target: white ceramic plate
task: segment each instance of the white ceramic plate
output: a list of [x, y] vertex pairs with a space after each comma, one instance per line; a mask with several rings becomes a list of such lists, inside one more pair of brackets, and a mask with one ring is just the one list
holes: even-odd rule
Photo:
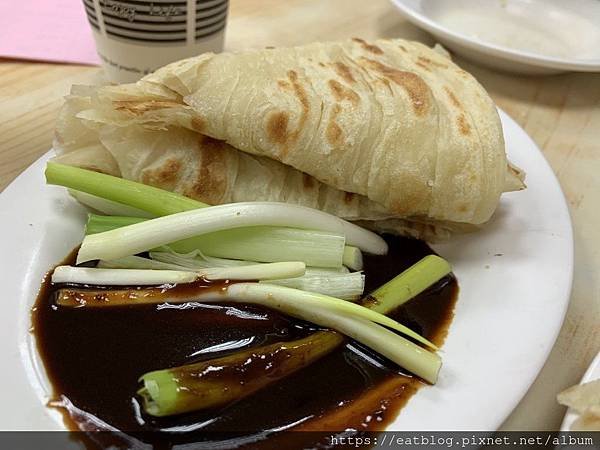
[[[500, 425], [525, 393], [541, 368], [559, 332], [569, 299], [573, 264], [572, 231], [566, 203], [553, 172], [533, 142], [514, 121], [502, 112], [508, 154], [513, 161], [527, 171], [528, 190], [504, 196], [492, 222], [481, 232], [458, 238], [447, 244], [438, 246], [437, 250], [452, 263], [461, 287], [456, 312], [443, 353], [443, 365], [438, 385], [421, 389], [392, 425], [392, 429], [465, 430], [494, 430]], [[0, 258], [3, 292], [3, 308], [0, 321], [3, 374], [11, 377], [0, 385], [0, 396], [10, 408], [0, 408], [0, 429], [31, 429], [52, 430], [62, 428], [59, 414], [45, 407], [49, 389], [30, 334], [29, 311], [43, 275], [63, 258], [82, 239], [85, 210], [68, 196], [64, 189], [44, 185], [43, 170], [47, 155], [39, 160], [13, 182], [0, 196], [0, 214], [3, 244]]]
[[442, 44], [464, 56], [488, 66], [504, 70], [530, 74], [557, 73], [563, 71], [600, 71], [600, 2], [595, 0], [391, 0], [409, 21], [433, 34]]
[[[600, 353], [598, 353], [586, 371], [581, 380], [579, 384], [582, 384], [596, 380], [600, 378]], [[574, 421], [578, 418], [579, 414], [575, 411], [569, 407], [561, 425], [561, 431], [569, 431]]]

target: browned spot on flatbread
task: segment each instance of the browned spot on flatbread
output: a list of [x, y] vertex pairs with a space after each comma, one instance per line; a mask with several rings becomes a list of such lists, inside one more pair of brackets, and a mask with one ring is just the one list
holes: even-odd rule
[[419, 62], [424, 65], [429, 66], [434, 66], [440, 68], [448, 68], [447, 64], [440, 63], [429, 58], [421, 56], [418, 56], [418, 62]]
[[305, 189], [312, 189], [315, 185], [315, 181], [312, 176], [309, 175], [305, 173], [302, 173], [302, 179], [303, 185]]
[[404, 46], [401, 44], [400, 43], [398, 47], [402, 50], [402, 51], [406, 53], [407, 51], [408, 53], [408, 51], [405, 46]]
[[191, 124], [192, 128], [196, 131], [201, 132], [203, 131], [206, 125], [206, 123], [205, 119], [199, 116], [196, 116], [191, 119]]
[[421, 116], [426, 114], [430, 107], [430, 89], [424, 80], [418, 75], [412, 72], [402, 71], [386, 65], [374, 60], [368, 59], [362, 59], [369, 67], [403, 88], [407, 93], [411, 101], [414, 110], [417, 116]]
[[340, 146], [343, 142], [343, 132], [339, 125], [335, 121], [331, 120], [328, 124], [326, 131], [326, 136], [327, 140], [331, 145], [336, 147]]
[[271, 46], [265, 46], [265, 49], [270, 50], [274, 49], [277, 47]]
[[471, 128], [469, 124], [466, 119], [465, 115], [462, 113], [458, 116], [457, 121], [460, 133], [464, 135], [468, 135], [470, 134]]
[[345, 192], [344, 195], [344, 201], [346, 204], [350, 204], [353, 201], [355, 194], [350, 192]]
[[343, 131], [336, 121], [337, 117], [341, 111], [341, 107], [339, 104], [335, 104], [332, 110], [326, 129], [326, 139], [330, 145], [336, 147], [340, 147], [343, 143]]
[[380, 55], [384, 53], [382, 49], [374, 44], [370, 44], [364, 40], [359, 38], [352, 38], [353, 41], [359, 43], [363, 49], [374, 54]]
[[318, 65], [322, 67], [326, 67], [326, 66], [323, 62], [319, 62]]
[[[291, 131], [287, 131], [288, 128], [289, 118], [287, 114], [283, 112], [279, 113], [279, 117], [275, 115], [275, 121], [269, 126], [267, 131], [271, 136], [273, 141], [281, 145], [281, 156], [284, 157], [290, 149], [290, 145], [297, 141], [300, 134], [303, 130], [305, 126], [310, 108], [308, 96], [304, 87], [300, 81], [298, 74], [293, 70], [289, 70], [287, 73], [291, 88], [294, 94], [301, 106], [301, 112], [296, 130]], [[285, 119], [280, 115], [285, 114]], [[271, 132], [268, 131], [270, 127]]]
[[288, 138], [288, 127], [289, 117], [287, 113], [282, 111], [280, 111], [271, 114], [267, 119], [266, 130], [268, 138], [273, 142], [280, 144], [285, 144]]
[[444, 86], [444, 90], [448, 96], [452, 104], [457, 108], [462, 109], [462, 105], [452, 90], [446, 86]]
[[158, 187], [169, 190], [173, 188], [179, 176], [182, 165], [180, 161], [176, 159], [169, 159], [159, 167], [152, 169], [147, 169], [142, 172], [141, 181], [144, 184]]
[[291, 91], [300, 104], [301, 111], [297, 126], [295, 129], [290, 130], [290, 113], [285, 111], [280, 111], [272, 113], [267, 117], [266, 126], [266, 133], [269, 140], [279, 145], [281, 155], [283, 158], [290, 149], [290, 145], [296, 142], [306, 123], [310, 107], [308, 96], [304, 87], [301, 82], [297, 72], [293, 70], [287, 71], [288, 80], [278, 80], [278, 84], [280, 88], [284, 88]]
[[341, 62], [333, 62], [333, 67], [338, 76], [339, 76], [345, 81], [350, 84], [355, 83], [356, 81], [349, 66]]
[[186, 186], [183, 193], [186, 196], [211, 204], [216, 204], [220, 203], [224, 196], [227, 188], [227, 172], [226, 161], [227, 155], [224, 141], [216, 140], [206, 136], [201, 136], [198, 142], [198, 151], [200, 154], [200, 165], [197, 171], [196, 175], [191, 184]]
[[467, 204], [461, 203], [457, 208], [458, 212], [464, 213], [468, 212], [469, 208]]
[[164, 109], [182, 106], [182, 105], [176, 102], [166, 101], [113, 101], [113, 106], [115, 110], [128, 112], [134, 115], [142, 115], [147, 112]]
[[417, 61], [415, 64], [420, 67], [426, 71], [430, 72], [431, 70], [428, 66], [422, 63]]
[[[288, 76], [292, 84], [293, 89], [296, 96], [302, 106], [303, 113], [307, 113], [309, 110], [309, 104], [308, 97], [304, 88], [300, 82], [298, 76], [296, 72], [292, 70], [288, 71]], [[302, 117], [300, 121], [303, 121]], [[304, 124], [302, 122], [301, 126]]]
[[346, 87], [340, 83], [335, 80], [328, 80], [328, 85], [334, 96], [337, 101], [347, 100], [355, 106], [360, 102], [360, 98], [358, 94], [350, 88]]

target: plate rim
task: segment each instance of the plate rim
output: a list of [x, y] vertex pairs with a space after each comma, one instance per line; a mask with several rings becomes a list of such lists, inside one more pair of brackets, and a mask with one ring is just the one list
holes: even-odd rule
[[482, 51], [494, 56], [525, 64], [529, 64], [533, 66], [545, 68], [581, 72], [596, 72], [600, 71], [600, 58], [584, 60], [568, 59], [550, 56], [545, 56], [529, 51], [514, 49], [480, 40], [475, 40], [459, 32], [450, 29], [441, 25], [436, 21], [421, 13], [407, 4], [404, 0], [390, 0], [399, 11], [412, 23], [423, 28], [427, 31], [434, 35], [440, 35], [444, 38], [456, 44], [462, 45], [470, 49], [475, 50]]

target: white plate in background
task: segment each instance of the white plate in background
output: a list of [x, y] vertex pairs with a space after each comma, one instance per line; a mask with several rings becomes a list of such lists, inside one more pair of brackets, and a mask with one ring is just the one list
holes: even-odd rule
[[600, 72], [600, 1], [595, 0], [390, 0], [409, 21], [433, 34], [441, 43], [457, 53], [489, 67], [521, 73], [546, 74], [568, 71]]
[[[458, 237], [435, 249], [453, 264], [460, 288], [455, 317], [442, 351], [443, 365], [437, 386], [421, 388], [389, 428], [401, 430], [496, 430], [524, 395], [542, 367], [558, 335], [570, 297], [573, 266], [573, 243], [570, 219], [565, 199], [555, 176], [536, 145], [514, 121], [501, 112], [508, 155], [512, 161], [527, 171], [528, 190], [504, 195], [498, 210], [491, 222], [480, 232]], [[53, 266], [61, 261], [82, 239], [86, 211], [61, 188], [44, 184], [43, 170], [48, 153], [20, 175], [0, 196], [0, 224], [2, 244], [0, 255], [0, 282], [3, 288], [3, 309], [0, 315], [0, 348], [5, 379], [0, 386], [0, 395], [7, 408], [0, 408], [0, 430], [55, 430], [63, 428], [60, 414], [45, 407], [50, 390], [29, 329], [30, 323], [29, 310], [35, 299], [42, 276]]]

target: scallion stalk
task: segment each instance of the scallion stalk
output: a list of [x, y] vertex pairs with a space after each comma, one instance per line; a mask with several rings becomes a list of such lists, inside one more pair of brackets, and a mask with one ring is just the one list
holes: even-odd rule
[[[201, 409], [222, 407], [247, 396], [304, 367], [333, 350], [343, 339], [339, 334], [328, 332], [317, 332], [305, 338], [288, 342], [282, 342], [238, 352], [231, 355], [194, 364], [146, 373], [140, 379], [144, 386], [137, 393], [142, 397], [144, 410], [149, 414], [155, 416], [167, 416]], [[222, 377], [220, 369], [227, 368], [229, 373], [238, 374], [241, 378]]]
[[153, 260], [161, 262], [180, 266], [190, 270], [200, 270], [209, 267], [226, 267], [245, 266], [258, 263], [257, 262], [212, 257], [204, 255], [197, 251], [191, 252], [187, 254], [180, 254], [175, 252], [165, 251], [152, 251], [148, 253]]
[[64, 266], [56, 267], [51, 278], [54, 283], [70, 283], [100, 285], [126, 285], [130, 286], [143, 285], [177, 284], [188, 283], [201, 278], [208, 280], [267, 280], [302, 276], [305, 272], [305, 264], [301, 262], [279, 262], [275, 263], [268, 263], [229, 267], [220, 267], [206, 268], [196, 271], [141, 269], [127, 269], [95, 268]]
[[170, 270], [191, 271], [191, 269], [187, 267], [154, 260], [137, 256], [128, 256], [119, 259], [107, 261], [103, 260], [100, 260], [97, 265], [98, 268], [123, 269], [143, 269], [166, 270]]
[[[337, 268], [341, 267], [345, 241], [344, 237], [336, 233], [283, 227], [257, 226], [244, 228], [225, 230], [192, 237], [187, 239], [169, 243], [162, 248], [152, 249], [159, 251], [169, 250], [178, 253], [185, 254], [200, 250], [203, 255], [214, 257], [262, 262], [303, 261], [308, 267]], [[143, 219], [127, 217], [104, 216], [89, 214], [86, 226], [86, 234], [94, 234], [117, 229], [125, 226], [143, 222]]]
[[178, 253], [189, 253], [195, 250], [201, 251], [204, 255], [223, 258], [262, 262], [297, 261], [303, 261], [308, 267], [337, 268], [341, 267], [345, 241], [342, 235], [325, 231], [307, 230], [285, 227], [256, 226], [236, 229], [223, 230], [169, 243], [167, 247], [171, 250]]
[[119, 269], [110, 269], [64, 266], [55, 267], [52, 277], [52, 283], [70, 283], [94, 285], [124, 285], [129, 286], [189, 283], [198, 279], [198, 274], [194, 272], [170, 270]]
[[99, 197], [87, 193], [69, 189], [69, 194], [79, 202], [95, 210], [109, 215], [122, 216], [129, 216], [143, 218], [151, 218], [156, 217], [148, 212]]
[[107, 216], [95, 214], [88, 214], [88, 219], [85, 228], [85, 234], [95, 234], [119, 228], [137, 223], [143, 222], [147, 219], [137, 217], [119, 216]]
[[343, 261], [343, 265], [355, 271], [359, 271], [363, 269], [363, 260], [362, 253], [360, 249], [356, 247], [347, 245], [345, 246], [342, 260]]
[[253, 226], [278, 226], [320, 230], [343, 234], [348, 243], [371, 253], [380, 254], [387, 252], [387, 245], [383, 239], [376, 234], [331, 215], [309, 208], [284, 203], [268, 202], [246, 202], [208, 207], [165, 216], [101, 233], [85, 236], [77, 257], [77, 263], [98, 259], [115, 259], [145, 251], [179, 240], [218, 231]]
[[72, 166], [51, 162], [47, 162], [45, 173], [47, 183], [62, 186], [109, 200], [139, 209], [150, 213], [156, 216], [162, 216], [205, 207], [209, 205], [165, 190], [124, 179], [101, 173]]
[[[227, 272], [232, 279], [239, 280], [268, 280], [273, 284], [327, 295], [345, 300], [355, 301], [363, 295], [365, 275], [358, 272], [349, 273], [348, 269], [342, 266], [338, 269], [308, 268], [302, 272], [303, 262], [298, 268], [298, 275], [288, 275], [284, 278], [278, 277], [277, 272], [269, 271], [269, 264], [262, 265], [249, 261], [234, 260], [210, 257], [195, 252], [185, 255], [169, 252], [150, 252], [150, 259], [132, 256], [110, 261], [100, 261], [97, 267], [117, 268], [156, 269], [202, 271], [207, 268], [232, 267], [247, 267], [252, 265], [256, 267], [236, 272], [231, 270]], [[269, 276], [265, 276], [265, 272], [269, 272]]]
[[[306, 320], [328, 327], [330, 326], [320, 322], [318, 317], [323, 311], [321, 306], [335, 314], [364, 319], [388, 327], [414, 339], [432, 349], [437, 350], [437, 346], [409, 328], [390, 318], [374, 310], [349, 302], [321, 294], [310, 292], [264, 283], [240, 283], [229, 286], [227, 290], [229, 299], [234, 302], [238, 301], [245, 302], [251, 301], [274, 309], [278, 309], [294, 317], [295, 305], [301, 305], [306, 308], [315, 307], [314, 313], [309, 313], [312, 318], [300, 317]], [[274, 300], [278, 303], [273, 304]]]
[[305, 291], [318, 293], [337, 298], [350, 301], [355, 301], [361, 297], [364, 290], [365, 278], [364, 274], [356, 271], [351, 273], [327, 273], [319, 275], [309, 274], [308, 273], [303, 276], [293, 278], [277, 279], [270, 280], [269, 283], [301, 290]]
[[278, 262], [274, 263], [267, 263], [227, 267], [222, 267], [208, 268], [200, 270], [199, 274], [208, 280], [270, 280], [291, 277], [301, 277], [305, 272], [305, 264], [301, 262]]
[[390, 281], [381, 286], [371, 293], [362, 301], [365, 306], [368, 304], [369, 308], [378, 312], [389, 311], [388, 303], [392, 304], [396, 307], [415, 297], [436, 282], [451, 272], [451, 266], [447, 261], [436, 255], [428, 255], [394, 278]]

